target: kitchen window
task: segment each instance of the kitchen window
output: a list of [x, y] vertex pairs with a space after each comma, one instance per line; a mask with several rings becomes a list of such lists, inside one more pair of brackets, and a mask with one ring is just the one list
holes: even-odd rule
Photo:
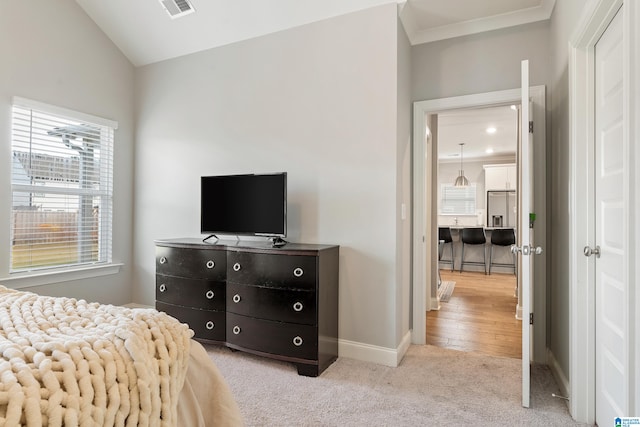
[[452, 184], [441, 184], [440, 214], [445, 215], [476, 215], [476, 184], [471, 184], [466, 187], [456, 187]]

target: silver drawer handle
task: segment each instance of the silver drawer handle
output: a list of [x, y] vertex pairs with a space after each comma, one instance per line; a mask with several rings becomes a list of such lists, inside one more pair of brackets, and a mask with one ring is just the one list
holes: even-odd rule
[[238, 263], [235, 263], [233, 266], [233, 270], [237, 272], [240, 271], [241, 267], [242, 266]]
[[212, 330], [215, 326], [215, 325], [213, 321], [208, 321], [205, 326], [207, 328], [205, 329]]
[[159, 287], [159, 291], [161, 292], [165, 292], [166, 290], [166, 286], [165, 284], [161, 284]]
[[240, 334], [241, 330], [241, 328], [237, 325], [233, 327], [233, 333], [236, 335]]
[[159, 258], [161, 259], [159, 260], [160, 264], [165, 264], [167, 261], [166, 257], [163, 256]]
[[301, 337], [299, 336], [297, 336], [293, 338], [293, 344], [298, 347], [302, 345], [303, 341]]
[[235, 303], [239, 303], [241, 300], [241, 298], [239, 294], [235, 294], [233, 297], [233, 302]]
[[301, 277], [303, 274], [304, 273], [302, 268], [298, 267], [299, 268], [294, 269], [293, 273], [295, 277]]
[[208, 290], [205, 295], [207, 299], [212, 299], [215, 295], [213, 291], [212, 290]]
[[209, 260], [208, 262], [207, 260], [206, 266], [208, 269], [212, 269], [215, 265], [214, 261], [213, 260]]
[[300, 302], [295, 302], [293, 305], [293, 307], [294, 311], [298, 312], [302, 311], [303, 307], [303, 304]]

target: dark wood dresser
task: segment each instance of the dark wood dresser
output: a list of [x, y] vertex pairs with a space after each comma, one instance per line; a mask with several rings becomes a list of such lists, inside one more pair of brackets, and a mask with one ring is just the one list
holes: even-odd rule
[[288, 243], [284, 247], [272, 248], [268, 242], [225, 242], [205, 243], [197, 239], [156, 240], [156, 307], [190, 326], [198, 340], [222, 344], [234, 349], [294, 363], [300, 375], [317, 376], [338, 357], [338, 298], [339, 246]]

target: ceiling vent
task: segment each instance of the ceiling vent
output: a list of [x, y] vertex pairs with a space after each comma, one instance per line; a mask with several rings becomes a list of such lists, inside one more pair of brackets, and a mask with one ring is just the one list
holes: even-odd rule
[[172, 19], [184, 16], [196, 11], [188, 0], [159, 0], [162, 6]]

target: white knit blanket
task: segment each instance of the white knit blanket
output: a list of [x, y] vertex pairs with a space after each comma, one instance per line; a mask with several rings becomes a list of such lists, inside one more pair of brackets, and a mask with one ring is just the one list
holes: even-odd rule
[[16, 291], [0, 286], [0, 426], [175, 426], [177, 422], [177, 403], [186, 375], [192, 333], [187, 326], [164, 314], [151, 309], [133, 309], [87, 302], [83, 300], [40, 296], [33, 293]]

